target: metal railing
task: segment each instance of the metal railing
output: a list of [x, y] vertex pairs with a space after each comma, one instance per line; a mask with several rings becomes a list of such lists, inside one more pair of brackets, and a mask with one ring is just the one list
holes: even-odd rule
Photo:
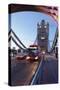
[[41, 60], [39, 64], [35, 74], [32, 79], [30, 85], [36, 85], [38, 80], [39, 82], [41, 79], [42, 66], [43, 60]]

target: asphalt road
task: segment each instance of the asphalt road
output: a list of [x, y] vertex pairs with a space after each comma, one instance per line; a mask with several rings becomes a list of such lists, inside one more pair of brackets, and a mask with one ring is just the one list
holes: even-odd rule
[[32, 63], [28, 62], [25, 60], [23, 61], [18, 61], [11, 64], [11, 82], [12, 86], [23, 85], [29, 85], [30, 82], [32, 78], [35, 73], [36, 70], [38, 66], [38, 62], [34, 62]]
[[[25, 60], [23, 61], [15, 62], [11, 64], [11, 83], [13, 86], [22, 85], [29, 85], [30, 82], [37, 69], [38, 65], [38, 62], [34, 62], [32, 63], [28, 62]], [[50, 56], [49, 55], [45, 56], [45, 57], [43, 61], [41, 66], [43, 66], [39, 69], [40, 71], [39, 70], [40, 74], [38, 72], [39, 76], [38, 74], [38, 79], [36, 83], [36, 85], [45, 84], [59, 83], [58, 82], [58, 61], [54, 56]]]
[[[49, 84], [58, 83], [58, 61], [55, 57], [51, 56], [48, 57], [44, 59], [46, 60], [43, 60], [42, 66], [41, 70], [42, 68], [41, 73], [41, 77], [40, 75], [36, 84]], [[39, 80], [39, 78], [40, 78], [40, 79]]]

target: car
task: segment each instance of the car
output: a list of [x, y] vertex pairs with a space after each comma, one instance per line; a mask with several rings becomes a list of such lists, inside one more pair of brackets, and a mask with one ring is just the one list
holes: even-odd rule
[[27, 60], [31, 62], [36, 61], [39, 59], [38, 56], [33, 55], [35, 56], [29, 55], [27, 55], [26, 57], [26, 61]]
[[27, 57], [25, 55], [23, 56], [16, 56], [16, 60], [23, 60]]
[[18, 54], [17, 54], [15, 58], [17, 60], [25, 60], [26, 58], [26, 54], [20, 54], [22, 53]]

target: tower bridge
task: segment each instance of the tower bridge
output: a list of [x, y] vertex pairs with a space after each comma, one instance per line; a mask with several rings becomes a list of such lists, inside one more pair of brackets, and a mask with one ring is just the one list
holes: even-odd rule
[[37, 27], [37, 38], [38, 48], [40, 48], [42, 52], [44, 50], [46, 52], [48, 52], [48, 40], [49, 36], [48, 38], [49, 32], [49, 24], [48, 23], [46, 24], [44, 20], [42, 20], [40, 26], [38, 22]]
[[[10, 15], [11, 13], [15, 13], [15, 12], [21, 12], [21, 11], [36, 11], [36, 12], [41, 12], [45, 14], [48, 15], [53, 18], [58, 25], [58, 7], [53, 6], [51, 7], [51, 6], [44, 6], [44, 5], [24, 5], [24, 4], [22, 4], [20, 5], [20, 4], [10, 4], [8, 8], [9, 8], [9, 21], [10, 21], [11, 17]], [[46, 34], [45, 38], [46, 37], [46, 40], [44, 40], [44, 44], [45, 44], [45, 50], [48, 51], [48, 46], [49, 44], [48, 44], [49, 43], [48, 37], [49, 37], [49, 23], [47, 22], [47, 29], [45, 24], [45, 29], [43, 30], [43, 28], [40, 28], [41, 27], [41, 25], [39, 25], [39, 23], [37, 24], [38, 29], [42, 29], [37, 31], [37, 33], [41, 34], [41, 31], [43, 31], [44, 33], [42, 34], [42, 36], [44, 36], [43, 34]], [[37, 38], [41, 37], [41, 35], [40, 36], [39, 35], [36, 36], [36, 40], [35, 40], [34, 45], [36, 44], [37, 41], [38, 47], [40, 47], [41, 46], [41, 44], [43, 45], [43, 41], [38, 39]], [[54, 38], [52, 47], [51, 48], [50, 53], [56, 45], [55, 43], [58, 43], [56, 42], [57, 41], [57, 37], [56, 38]], [[20, 43], [23, 46], [23, 48], [27, 48], [25, 47], [26, 46], [21, 43], [21, 41], [19, 41], [19, 38], [16, 37], [16, 35], [15, 36], [16, 38], [17, 38]], [[40, 43], [40, 45], [39, 45], [39, 41], [42, 42], [42, 43]], [[11, 22], [9, 22], [9, 26]], [[44, 25], [41, 23], [43, 25], [42, 27], [43, 27]], [[46, 31], [45, 33], [44, 30]], [[12, 31], [13, 33], [15, 32]], [[44, 46], [42, 46], [44, 48]], [[40, 33], [39, 32], [40, 31]], [[46, 30], [45, 29], [46, 29]], [[48, 34], [47, 34], [48, 33]], [[42, 38], [43, 39], [43, 38]]]
[[[35, 42], [32, 43], [35, 43], [31, 46], [35, 47], [34, 46], [38, 47], [38, 50], [42, 52], [43, 51], [47, 52], [47, 54], [45, 53], [41, 56], [43, 57], [38, 59], [40, 60], [37, 60], [35, 63], [35, 61], [31, 63], [27, 61], [27, 58], [23, 59], [25, 60], [20, 61], [20, 60], [11, 64], [12, 61], [13, 60], [9, 60], [9, 64], [10, 64], [12, 65], [10, 66], [9, 67], [10, 71], [9, 72], [10, 74], [8, 75], [11, 75], [11, 81], [10, 85], [34, 85], [43, 84], [47, 84], [58, 83], [58, 58], [52, 55], [52, 52], [57, 53], [57, 51], [55, 49], [56, 46], [58, 41], [58, 27], [57, 29], [55, 33], [55, 34], [52, 46], [48, 54], [49, 37], [48, 39], [49, 35], [49, 22], [45, 23], [45, 22], [43, 19], [40, 24], [38, 22], [37, 25], [37, 34]], [[57, 7], [45, 6], [40, 6], [24, 5], [14, 4], [10, 4], [9, 7], [9, 14], [21, 11], [35, 11], [42, 12], [52, 17], [54, 18], [52, 19], [54, 19], [57, 24], [58, 22], [58, 16], [57, 11], [58, 13], [58, 9]], [[18, 37], [14, 32], [12, 29], [11, 29], [8, 34], [9, 38], [8, 36], [8, 41], [10, 44], [11, 38], [15, 44], [22, 50], [27, 49], [27, 48]], [[11, 35], [11, 31], [13, 33], [14, 37]], [[15, 39], [16, 37], [17, 41]], [[10, 14], [9, 17], [10, 19]], [[9, 57], [10, 59], [10, 56]], [[28, 57], [29, 59], [29, 56]], [[15, 67], [12, 67], [13, 66]]]

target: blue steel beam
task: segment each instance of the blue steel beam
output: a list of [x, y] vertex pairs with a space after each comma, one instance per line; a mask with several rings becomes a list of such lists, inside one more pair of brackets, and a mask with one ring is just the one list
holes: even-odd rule
[[[21, 41], [18, 37], [14, 32], [11, 28], [8, 34], [8, 37], [11, 33], [12, 32], [15, 37], [21, 45], [25, 48], [27, 47], [21, 42]], [[8, 41], [10, 41], [9, 39]]]
[[51, 50], [52, 52], [55, 47], [57, 43], [58, 39], [58, 28], [57, 28], [54, 39]]
[[11, 37], [13, 41], [19, 48], [24, 50], [15, 40], [13, 37]]
[[13, 34], [19, 42], [25, 49], [26, 47], [21, 41], [18, 37], [14, 32], [12, 29], [11, 30]]

